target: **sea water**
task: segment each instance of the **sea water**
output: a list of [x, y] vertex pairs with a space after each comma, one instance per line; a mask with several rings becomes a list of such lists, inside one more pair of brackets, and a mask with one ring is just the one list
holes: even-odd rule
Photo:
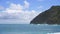
[[26, 24], [0, 24], [0, 34], [48, 34], [53, 33], [60, 32], [60, 25], [48, 25], [42, 24], [44, 25], [38, 25]]

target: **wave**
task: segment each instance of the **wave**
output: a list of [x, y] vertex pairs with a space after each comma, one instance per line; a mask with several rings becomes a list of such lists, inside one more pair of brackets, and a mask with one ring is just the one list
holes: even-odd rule
[[60, 32], [55, 32], [57, 33], [46, 33], [49, 34], [60, 34]]

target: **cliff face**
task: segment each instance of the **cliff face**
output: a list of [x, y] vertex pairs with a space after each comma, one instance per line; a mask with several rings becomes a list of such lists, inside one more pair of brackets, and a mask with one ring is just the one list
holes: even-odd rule
[[31, 24], [60, 24], [60, 6], [52, 6], [51, 8], [41, 13], [33, 19], [30, 23]]

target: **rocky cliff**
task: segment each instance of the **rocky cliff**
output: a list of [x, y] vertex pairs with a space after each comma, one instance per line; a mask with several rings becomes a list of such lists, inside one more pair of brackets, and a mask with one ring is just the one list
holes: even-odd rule
[[51, 8], [41, 13], [33, 19], [30, 23], [31, 24], [60, 24], [60, 6], [52, 6]]

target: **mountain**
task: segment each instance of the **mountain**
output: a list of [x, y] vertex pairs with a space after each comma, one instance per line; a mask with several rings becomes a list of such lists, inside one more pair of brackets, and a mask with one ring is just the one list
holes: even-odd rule
[[51, 8], [41, 13], [33, 19], [30, 23], [31, 24], [60, 24], [60, 6], [52, 6]]

